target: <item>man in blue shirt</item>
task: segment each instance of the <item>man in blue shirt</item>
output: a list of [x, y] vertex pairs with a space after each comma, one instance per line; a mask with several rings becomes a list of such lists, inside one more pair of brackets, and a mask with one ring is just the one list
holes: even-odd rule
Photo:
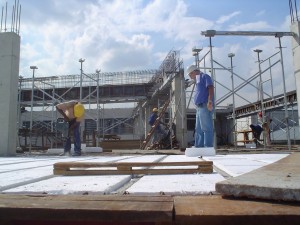
[[196, 113], [195, 136], [195, 147], [213, 147], [213, 140], [214, 136], [213, 127], [213, 111], [214, 105], [213, 107], [214, 97], [214, 89], [213, 82], [210, 76], [200, 71], [199, 67], [192, 65], [187, 68], [187, 72], [191, 79], [195, 80], [195, 88], [194, 103], [196, 107]]

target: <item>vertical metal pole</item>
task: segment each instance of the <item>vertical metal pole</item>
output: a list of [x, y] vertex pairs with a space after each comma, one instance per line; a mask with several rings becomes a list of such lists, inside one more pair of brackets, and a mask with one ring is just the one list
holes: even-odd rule
[[274, 99], [273, 83], [272, 72], [271, 64], [271, 60], [269, 59], [270, 74], [271, 89], [272, 99]]
[[213, 145], [215, 150], [217, 149], [216, 130], [215, 129], [216, 113], [215, 96], [216, 96], [216, 85], [215, 72], [213, 66], [213, 60], [212, 43], [212, 38], [210, 35], [209, 39], [210, 47], [209, 45], [210, 49], [210, 53], [211, 67], [211, 75], [214, 85], [214, 97], [213, 104], [214, 108], [213, 115], [213, 123], [214, 137], [214, 141]]
[[97, 128], [96, 143], [96, 147], [100, 146], [99, 145], [99, 80], [100, 70], [96, 70], [97, 76], [97, 121], [96, 119], [97, 123]]
[[52, 103], [53, 101], [52, 106], [52, 112], [51, 116], [52, 120], [51, 125], [51, 132], [53, 132], [54, 128], [53, 124], [54, 126], [54, 111], [55, 97], [55, 86], [53, 86], [52, 93]]
[[287, 127], [287, 133], [288, 149], [291, 150], [290, 133], [289, 127], [289, 123], [288, 118], [289, 118], [287, 108], [287, 102], [286, 91], [285, 76], [284, 71], [283, 58], [282, 49], [281, 40], [282, 34], [276, 34], [276, 37], [278, 37], [279, 43], [280, 53], [281, 61], [282, 75], [283, 81], [284, 97], [285, 114], [286, 125]]
[[[55, 86], [53, 86], [52, 91], [52, 106], [51, 121], [51, 135], [53, 135], [54, 127], [54, 112], [55, 96]], [[53, 148], [53, 139], [52, 137], [51, 144], [51, 148]]]
[[[271, 89], [271, 94], [272, 100], [274, 100], [274, 96], [273, 83], [272, 70], [271, 63], [271, 59], [269, 58], [268, 62], [269, 60], [270, 75]], [[273, 111], [271, 111], [270, 116], [272, 119], [273, 115]], [[272, 131], [272, 141], [274, 138], [274, 134]]]
[[18, 114], [18, 129], [20, 129], [21, 125], [20, 127], [21, 121], [21, 94], [22, 82], [22, 78], [23, 77], [19, 76], [19, 85], [18, 100], [18, 112], [17, 110]]
[[4, 7], [2, 7], [1, 19], [1, 23], [0, 32], [2, 32], [2, 28], [3, 16]]
[[[259, 49], [257, 49], [253, 51], [256, 52], [258, 57], [259, 73], [260, 82], [259, 80], [260, 97], [261, 104], [262, 120], [262, 124], [264, 124], [265, 120], [265, 114], [263, 102], [263, 87], [261, 71], [260, 56], [259, 54], [263, 51]], [[264, 150], [265, 148], [266, 142], [266, 138], [267, 138], [265, 134], [264, 136], [264, 142], [263, 140], [264, 144]]]
[[104, 116], [105, 118], [104, 111], [104, 102], [103, 105], [102, 110], [103, 108], [102, 112], [103, 110], [102, 115], [102, 134], [103, 136], [102, 136], [104, 140], [104, 129], [105, 127], [103, 126], [105, 126], [104, 122], [105, 124], [105, 120]]
[[233, 137], [234, 145], [234, 149], [236, 149], [236, 143], [237, 145], [236, 141], [237, 139], [236, 134], [237, 136], [236, 129], [236, 122], [235, 105], [235, 96], [234, 85], [234, 81], [233, 64], [233, 57], [236, 55], [232, 53], [230, 53], [229, 52], [228, 57], [230, 57], [231, 65], [231, 73], [232, 89], [232, 99], [233, 103], [232, 107], [233, 111], [232, 115], [233, 119], [233, 129], [234, 133]]
[[32, 145], [32, 135], [33, 119], [33, 106], [34, 90], [34, 77], [35, 69], [37, 69], [37, 67], [35, 66], [29, 66], [31, 67], [29, 68], [33, 70], [32, 83], [31, 98], [31, 107], [30, 122], [30, 139], [29, 152], [31, 155]]
[[[22, 78], [23, 77], [19, 76], [19, 83], [18, 98], [18, 109], [17, 113], [18, 117], [17, 117], [18, 119], [17, 134], [19, 134], [19, 130], [21, 127], [21, 113], [22, 115], [21, 110], [21, 96], [22, 82]], [[20, 148], [20, 141], [18, 136], [17, 139], [17, 148]], [[0, 31], [1, 33], [1, 29]]]
[[80, 77], [80, 103], [82, 100], [82, 86], [83, 72], [83, 63], [85, 60], [81, 58], [80, 57], [79, 61], [81, 65], [80, 72], [81, 70]]

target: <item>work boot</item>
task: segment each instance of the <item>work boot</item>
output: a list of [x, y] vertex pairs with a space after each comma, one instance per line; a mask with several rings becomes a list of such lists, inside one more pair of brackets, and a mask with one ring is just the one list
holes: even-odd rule
[[70, 156], [70, 154], [71, 156], [70, 151], [66, 151], [62, 153], [58, 156]]
[[74, 157], [81, 156], [81, 152], [75, 152], [71, 155]]

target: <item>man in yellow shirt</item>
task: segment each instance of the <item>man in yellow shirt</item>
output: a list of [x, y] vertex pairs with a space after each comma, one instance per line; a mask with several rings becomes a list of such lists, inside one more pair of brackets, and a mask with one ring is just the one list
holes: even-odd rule
[[57, 111], [63, 116], [65, 121], [69, 123], [69, 127], [68, 136], [66, 140], [66, 142], [64, 146], [64, 153], [61, 155], [70, 155], [71, 147], [71, 139], [70, 134], [73, 133], [74, 141], [74, 152], [71, 156], [80, 156], [81, 154], [81, 148], [80, 127], [80, 122], [83, 120], [84, 116], [84, 110], [85, 112], [83, 105], [77, 101], [68, 101], [70, 102], [61, 103], [57, 105], [56, 106]]

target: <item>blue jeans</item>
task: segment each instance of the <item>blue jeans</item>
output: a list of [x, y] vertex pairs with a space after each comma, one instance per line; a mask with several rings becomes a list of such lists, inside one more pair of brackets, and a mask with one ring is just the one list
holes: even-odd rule
[[154, 143], [159, 142], [163, 137], [164, 139], [165, 134], [166, 134], [162, 129], [160, 126], [161, 125], [158, 125], [155, 130], [153, 134], [153, 135], [152, 139], [151, 144], [156, 144]]
[[213, 111], [209, 111], [206, 104], [202, 104], [202, 105], [196, 107], [196, 116], [195, 135], [195, 147], [213, 147], [213, 140], [214, 136], [213, 127], [213, 120], [212, 115], [213, 117]]
[[[79, 127], [80, 129], [80, 123], [77, 123], [73, 130], [74, 142], [74, 152], [77, 153], [81, 153], [81, 144], [80, 131]], [[65, 153], [66, 152], [70, 152], [71, 148], [71, 139], [70, 134], [67, 138], [64, 148]]]

